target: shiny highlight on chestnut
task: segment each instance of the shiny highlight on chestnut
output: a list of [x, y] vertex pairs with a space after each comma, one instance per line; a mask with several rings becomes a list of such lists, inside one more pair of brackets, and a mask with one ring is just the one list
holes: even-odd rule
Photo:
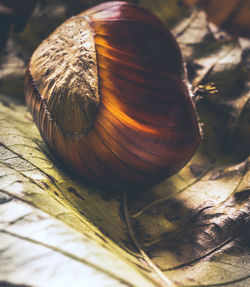
[[26, 72], [25, 89], [26, 101], [43, 138], [55, 155], [66, 165], [73, 169], [84, 178], [103, 186], [138, 185], [155, 184], [179, 171], [190, 159], [196, 150], [200, 141], [200, 132], [196, 114], [186, 83], [181, 53], [175, 39], [163, 23], [148, 11], [130, 3], [116, 1], [98, 5], [68, 20], [63, 24], [37, 48], [32, 57]]

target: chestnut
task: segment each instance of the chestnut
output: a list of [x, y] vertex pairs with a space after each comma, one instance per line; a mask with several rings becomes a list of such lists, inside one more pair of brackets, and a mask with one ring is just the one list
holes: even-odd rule
[[43, 138], [55, 155], [65, 164], [86, 179], [103, 186], [140, 185], [156, 184], [179, 171], [190, 159], [198, 147], [201, 137], [196, 112], [187, 87], [181, 52], [174, 37], [162, 22], [150, 12], [132, 3], [116, 1], [103, 3], [69, 19], [60, 26], [45, 40], [39, 46], [31, 57], [26, 73], [25, 84], [26, 101]]

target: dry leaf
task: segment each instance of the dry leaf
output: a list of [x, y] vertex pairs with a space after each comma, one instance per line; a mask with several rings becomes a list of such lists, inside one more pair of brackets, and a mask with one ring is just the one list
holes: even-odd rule
[[199, 4], [200, 6], [204, 8], [208, 16], [208, 20], [219, 26], [221, 26], [226, 29], [231, 33], [242, 36], [246, 37], [250, 36], [250, 0], [219, 0], [221, 1], [213, 0], [185, 0], [183, 1], [189, 5], [195, 5]]

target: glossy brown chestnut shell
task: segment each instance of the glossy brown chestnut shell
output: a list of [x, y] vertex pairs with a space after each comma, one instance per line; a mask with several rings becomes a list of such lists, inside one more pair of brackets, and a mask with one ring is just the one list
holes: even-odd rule
[[87, 179], [100, 185], [111, 186], [134, 184], [155, 184], [179, 171], [190, 159], [196, 150], [201, 138], [196, 113], [186, 83], [181, 53], [173, 36], [161, 21], [148, 11], [130, 3], [116, 1], [98, 5], [68, 20], [63, 24], [39, 46], [32, 56], [26, 73], [25, 92], [27, 103], [44, 140], [60, 160]]

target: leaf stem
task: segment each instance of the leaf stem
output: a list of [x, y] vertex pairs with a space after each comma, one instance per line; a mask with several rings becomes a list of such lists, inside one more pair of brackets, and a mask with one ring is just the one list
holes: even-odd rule
[[160, 280], [160, 286], [163, 287], [167, 287], [165, 286], [172, 287], [176, 287], [176, 285], [167, 277], [164, 274], [152, 261], [141, 247], [139, 243], [136, 238], [134, 231], [132, 227], [128, 210], [127, 203], [127, 193], [126, 188], [123, 193], [123, 197], [124, 213], [128, 229], [130, 237], [138, 250], [141, 254], [146, 262], [158, 276]]

